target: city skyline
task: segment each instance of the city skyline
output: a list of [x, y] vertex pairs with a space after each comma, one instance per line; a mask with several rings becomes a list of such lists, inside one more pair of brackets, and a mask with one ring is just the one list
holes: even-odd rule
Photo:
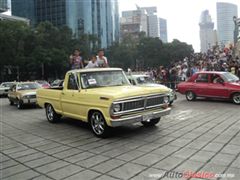
[[166, 1], [162, 0], [153, 0], [149, 1], [145, 0], [132, 0], [130, 4], [128, 0], [122, 0], [118, 2], [120, 11], [135, 9], [136, 8], [136, 4], [141, 7], [153, 6], [157, 6], [158, 10], [158, 16], [167, 20], [168, 22], [168, 39], [170, 43], [173, 39], [177, 39], [181, 41], [186, 42], [193, 45], [193, 47], [196, 52], [200, 52], [199, 24], [201, 11], [208, 9], [214, 23], [215, 24], [214, 29], [217, 29], [217, 20], [216, 2], [226, 2], [236, 4], [238, 7], [238, 12], [240, 12], [240, 0], [215, 0], [211, 1], [205, 0], [198, 0], [194, 1], [190, 0], [183, 0], [179, 1], [173, 0]]
[[98, 43], [102, 48], [106, 48], [119, 39], [119, 13], [117, 0], [92, 0], [88, 1], [82, 0], [68, 1], [64, 0], [58, 1], [60, 0], [30, 0], [11, 0], [11, 11], [13, 15], [21, 17], [28, 18], [30, 21], [31, 26], [35, 27], [41, 22], [47, 21], [51, 22], [55, 26], [60, 27], [64, 26], [68, 26], [72, 31], [75, 36], [78, 37], [82, 34], [96, 35], [100, 41]]
[[[196, 52], [200, 52], [199, 24], [200, 15], [203, 10], [208, 9], [214, 23], [214, 29], [217, 29], [217, 19], [216, 2], [224, 2], [236, 4], [238, 7], [238, 15], [240, 12], [240, 0], [215, 0], [211, 1], [205, 0], [195, 0], [197, 1], [185, 0], [180, 1], [172, 0], [167, 1], [161, 0], [153, 0], [149, 1], [145, 0], [131, 0], [131, 2], [124, 0], [119, 0], [119, 14], [121, 15], [121, 11], [136, 9], [136, 4], [143, 7], [153, 6], [157, 6], [158, 10], [158, 17], [165, 18], [168, 22], [168, 41], [170, 42], [174, 39], [178, 39], [181, 41], [189, 43], [187, 44], [192, 44]], [[184, 22], [179, 20], [184, 19]], [[7, 13], [10, 14], [10, 12]], [[191, 34], [191, 36], [188, 35]]]

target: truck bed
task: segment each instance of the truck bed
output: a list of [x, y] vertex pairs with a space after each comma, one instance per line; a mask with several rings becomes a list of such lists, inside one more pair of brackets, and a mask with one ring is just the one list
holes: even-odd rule
[[58, 88], [60, 87], [56, 88], [42, 89], [38, 89], [37, 92], [37, 102], [40, 107], [44, 108], [46, 103], [48, 103], [52, 104], [56, 112], [60, 112], [60, 113], [62, 112], [61, 107], [60, 99], [61, 99], [62, 88]]

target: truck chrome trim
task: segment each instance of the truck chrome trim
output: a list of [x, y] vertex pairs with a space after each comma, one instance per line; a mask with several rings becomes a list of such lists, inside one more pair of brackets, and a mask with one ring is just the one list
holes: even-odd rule
[[[111, 123], [112, 127], [122, 126], [122, 125], [135, 123], [140, 122], [144, 121], [143, 120], [143, 118], [144, 114], [140, 114], [142, 115], [137, 115], [124, 118], [117, 119], [113, 120], [112, 118]], [[166, 115], [169, 115], [171, 111], [171, 108], [168, 108], [163, 110], [157, 111], [153, 111], [152, 114], [152, 119], [159, 118]]]
[[[167, 96], [169, 97], [169, 95], [167, 94], [154, 94], [150, 95], [147, 95], [139, 97], [140, 96], [128, 99], [123, 99], [116, 101], [115, 101], [111, 104], [121, 104], [122, 108], [122, 110], [118, 112], [112, 112], [112, 115], [123, 115], [127, 113], [135, 112], [143, 110], [148, 110], [152, 108], [161, 107], [165, 105], [167, 103], [162, 102], [162, 103], [153, 104], [148, 105], [148, 100], [150, 100], [154, 98], [159, 98]], [[126, 106], [125, 102], [126, 103], [132, 102], [141, 103], [140, 101], [144, 101], [143, 104], [143, 106], [135, 108], [133, 106], [133, 108], [128, 110], [124, 110], [125, 105]]]

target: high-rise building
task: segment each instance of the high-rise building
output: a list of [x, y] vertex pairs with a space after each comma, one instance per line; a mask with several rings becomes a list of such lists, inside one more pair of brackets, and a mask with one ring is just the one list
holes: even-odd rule
[[216, 28], [213, 32], [213, 41], [214, 45], [217, 45], [219, 41], [218, 40], [218, 36]]
[[218, 2], [217, 5], [217, 27], [219, 44], [223, 46], [227, 44], [233, 44], [234, 40], [234, 25], [233, 18], [234, 16], [238, 17], [238, 12], [237, 5], [229, 3], [222, 2]]
[[162, 18], [159, 18], [159, 23], [160, 35], [160, 39], [163, 41], [161, 42], [167, 43], [168, 41], [167, 25], [167, 20]]
[[40, 22], [47, 21], [58, 27], [64, 26], [68, 26], [76, 36], [83, 34], [95, 34], [100, 40], [100, 47], [107, 47], [111, 45], [113, 41], [118, 41], [119, 35], [119, 23], [118, 4], [118, 0], [78, 0], [12, 0], [12, 14], [17, 16], [24, 17], [30, 19], [32, 26], [37, 26]]
[[7, 11], [8, 9], [8, 1], [6, 0], [0, 0], [0, 13], [3, 12]]
[[146, 10], [148, 18], [148, 36], [151, 37], [158, 37], [158, 38], [160, 37], [159, 24], [159, 20], [157, 14], [157, 7], [143, 7], [140, 9], [145, 10]]
[[26, 23], [28, 26], [29, 24], [29, 20], [25, 18], [14, 16], [7, 15], [3, 13], [0, 13], [0, 21], [5, 21], [3, 20], [12, 21], [18, 21]]
[[140, 32], [144, 32], [146, 36], [147, 34], [148, 36], [148, 18], [145, 10], [140, 9], [138, 8], [137, 10], [123, 11], [122, 14], [120, 25], [121, 34], [121, 38], [122, 38], [127, 34], [132, 34], [132, 35], [137, 37], [138, 36]]
[[201, 52], [206, 53], [214, 44], [214, 24], [208, 10], [202, 11], [199, 25], [200, 27], [200, 38], [201, 48]]

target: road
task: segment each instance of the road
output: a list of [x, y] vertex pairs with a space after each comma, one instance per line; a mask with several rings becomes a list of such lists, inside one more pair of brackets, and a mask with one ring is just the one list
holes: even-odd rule
[[[239, 106], [232, 104], [231, 102], [200, 100], [193, 102], [187, 102], [184, 96], [179, 95], [177, 100], [173, 105], [171, 115], [164, 117], [156, 127], [150, 128], [146, 128], [138, 124], [114, 129], [110, 138], [104, 139], [95, 138], [87, 124], [69, 119], [64, 119], [60, 122], [56, 124], [51, 124], [47, 122], [44, 109], [28, 108], [19, 111], [15, 106], [10, 106], [6, 98], [0, 98], [1, 122], [1, 179], [11, 180], [32, 179], [36, 180], [55, 179], [82, 180], [94, 179], [101, 180], [128, 179], [144, 180], [153, 179], [186, 179], [187, 173], [194, 172], [201, 172], [229, 176], [223, 179], [240, 180], [240, 115]], [[176, 178], [177, 173], [185, 173], [183, 178]], [[218, 179], [215, 177], [205, 176], [206, 179]], [[160, 176], [167, 172], [164, 177]]]

